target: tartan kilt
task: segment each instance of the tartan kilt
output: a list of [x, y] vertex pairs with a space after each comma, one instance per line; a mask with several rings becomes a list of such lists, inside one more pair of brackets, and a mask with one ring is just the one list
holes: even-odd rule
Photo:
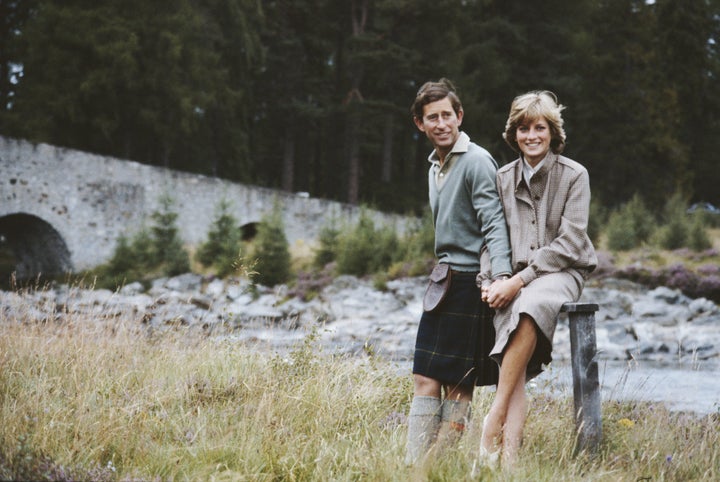
[[498, 384], [498, 365], [489, 355], [495, 343], [495, 331], [493, 323], [494, 310], [481, 301], [480, 289], [475, 284], [476, 273], [457, 272], [453, 271], [450, 289], [445, 298], [433, 312], [423, 312], [418, 328], [413, 363], [413, 373], [423, 375], [448, 385], [481, 386]]

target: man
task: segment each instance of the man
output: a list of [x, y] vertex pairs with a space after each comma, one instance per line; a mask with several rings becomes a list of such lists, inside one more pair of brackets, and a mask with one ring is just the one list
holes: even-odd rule
[[470, 404], [475, 386], [496, 384], [498, 374], [497, 364], [488, 357], [494, 343], [493, 312], [482, 300], [474, 279], [480, 270], [480, 252], [487, 247], [491, 261], [493, 278], [507, 277], [511, 274], [510, 251], [507, 229], [495, 182], [497, 164], [487, 151], [471, 141], [467, 135], [459, 130], [464, 114], [460, 100], [451, 82], [444, 78], [436, 82], [427, 82], [421, 87], [411, 108], [414, 124], [427, 136], [434, 148], [429, 157], [429, 199], [435, 227], [435, 252], [439, 264], [447, 264], [451, 270], [449, 289], [438, 306], [422, 314], [417, 335], [413, 367], [414, 395], [409, 414], [406, 463], [413, 464], [427, 452], [439, 437], [445, 443], [454, 443], [462, 433], [470, 416]]

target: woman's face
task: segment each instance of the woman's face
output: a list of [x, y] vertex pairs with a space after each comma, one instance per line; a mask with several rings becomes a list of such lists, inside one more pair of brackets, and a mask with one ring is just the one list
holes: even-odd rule
[[526, 161], [533, 167], [539, 163], [546, 155], [550, 148], [551, 132], [547, 121], [543, 116], [535, 120], [529, 120], [517, 127], [516, 133], [517, 143], [519, 148], [523, 154]]

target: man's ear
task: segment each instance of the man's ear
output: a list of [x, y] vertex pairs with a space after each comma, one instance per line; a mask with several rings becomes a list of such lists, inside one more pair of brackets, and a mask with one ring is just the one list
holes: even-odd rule
[[425, 132], [425, 128], [422, 119], [419, 118], [415, 116], [413, 116], [413, 120], [416, 126], [421, 132]]
[[458, 126], [461, 126], [464, 113], [464, 112], [462, 108], [461, 107], [458, 111], [457, 115], [458, 121]]

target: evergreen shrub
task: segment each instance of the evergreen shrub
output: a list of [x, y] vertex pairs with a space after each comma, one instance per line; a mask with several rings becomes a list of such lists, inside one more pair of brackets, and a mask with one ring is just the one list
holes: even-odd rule
[[690, 215], [691, 219], [688, 234], [688, 240], [687, 244], [689, 248], [696, 252], [700, 252], [712, 248], [712, 242], [708, 233], [707, 228], [708, 224], [707, 217], [704, 213], [699, 212]]
[[630, 250], [639, 246], [643, 243], [649, 241], [653, 234], [655, 227], [655, 218], [652, 213], [648, 210], [644, 202], [640, 196], [636, 194], [631, 200], [624, 204], [619, 208], [611, 212], [607, 224], [606, 230], [608, 249], [616, 251], [623, 251]]
[[664, 208], [662, 219], [662, 226], [657, 230], [655, 238], [655, 244], [663, 249], [674, 250], [687, 246], [689, 237], [690, 227], [687, 211], [687, 205], [680, 195], [675, 193], [667, 202]]
[[401, 243], [395, 228], [391, 226], [383, 226], [376, 230], [376, 247], [375, 254], [373, 261], [372, 271], [386, 270], [398, 257], [400, 252]]
[[638, 239], [632, 220], [625, 216], [619, 210], [611, 212], [606, 227], [607, 247], [613, 251], [626, 251], [637, 247]]
[[155, 255], [155, 243], [151, 233], [147, 228], [143, 228], [131, 239], [131, 252], [134, 259], [133, 264], [137, 270], [145, 271], [153, 269], [157, 266]]
[[151, 217], [155, 223], [151, 228], [154, 259], [152, 265], [158, 267], [162, 273], [168, 276], [173, 276], [188, 272], [190, 271], [190, 260], [187, 251], [184, 249], [177, 225], [177, 220], [178, 214], [172, 210], [173, 200], [168, 196], [163, 196], [160, 200], [160, 210], [152, 213]]
[[189, 255], [183, 246], [176, 223], [177, 215], [172, 209], [172, 198], [164, 197], [160, 199], [161, 210], [152, 213], [151, 218], [155, 223], [149, 229], [143, 228], [130, 240], [124, 236], [119, 237], [112, 258], [105, 264], [98, 267], [90, 273], [96, 277], [96, 286], [101, 288], [114, 289], [126, 283], [137, 281], [148, 283], [152, 278], [160, 276], [173, 276], [190, 271]]
[[333, 262], [338, 273], [360, 276], [371, 274], [377, 275], [381, 273], [384, 279], [379, 279], [378, 284], [382, 285], [386, 280], [406, 276], [415, 276], [427, 273], [434, 260], [434, 227], [429, 213], [414, 224], [410, 224], [406, 233], [399, 236], [394, 226], [382, 226], [377, 228], [366, 211], [362, 211], [356, 223], [339, 229], [335, 225], [324, 227], [319, 236], [320, 246], [315, 253], [314, 264], [318, 268]]
[[386, 227], [376, 230], [374, 222], [364, 210], [360, 215], [356, 226], [352, 229], [342, 232], [338, 238], [337, 267], [339, 273], [361, 276], [377, 272], [382, 269], [387, 269], [396, 258], [399, 247], [399, 242], [394, 229]]
[[408, 276], [416, 276], [428, 274], [435, 260], [434, 247], [434, 227], [430, 211], [428, 210], [424, 216], [418, 220], [416, 224], [410, 227], [400, 241], [398, 259], [388, 270], [388, 275], [390, 279]]
[[338, 239], [341, 231], [336, 226], [335, 221], [331, 221], [330, 223], [322, 227], [319, 233], [319, 239], [318, 237], [319, 246], [315, 252], [313, 260], [314, 266], [321, 269], [336, 260], [338, 248]]
[[606, 210], [602, 205], [598, 199], [593, 198], [590, 204], [589, 220], [588, 221], [587, 232], [592, 242], [597, 246], [603, 226], [607, 220], [608, 214]]
[[216, 213], [206, 242], [200, 245], [195, 257], [198, 262], [207, 267], [214, 267], [217, 271], [217, 275], [224, 278], [237, 271], [243, 254], [242, 243], [242, 231], [235, 217], [229, 213], [229, 203], [222, 199], [216, 209]]
[[273, 286], [287, 282], [290, 278], [291, 272], [291, 259], [288, 242], [285, 233], [279, 206], [276, 204], [271, 212], [265, 215], [259, 224], [257, 235], [254, 242], [255, 248], [253, 252], [256, 262], [251, 278], [253, 282], [266, 286]]

